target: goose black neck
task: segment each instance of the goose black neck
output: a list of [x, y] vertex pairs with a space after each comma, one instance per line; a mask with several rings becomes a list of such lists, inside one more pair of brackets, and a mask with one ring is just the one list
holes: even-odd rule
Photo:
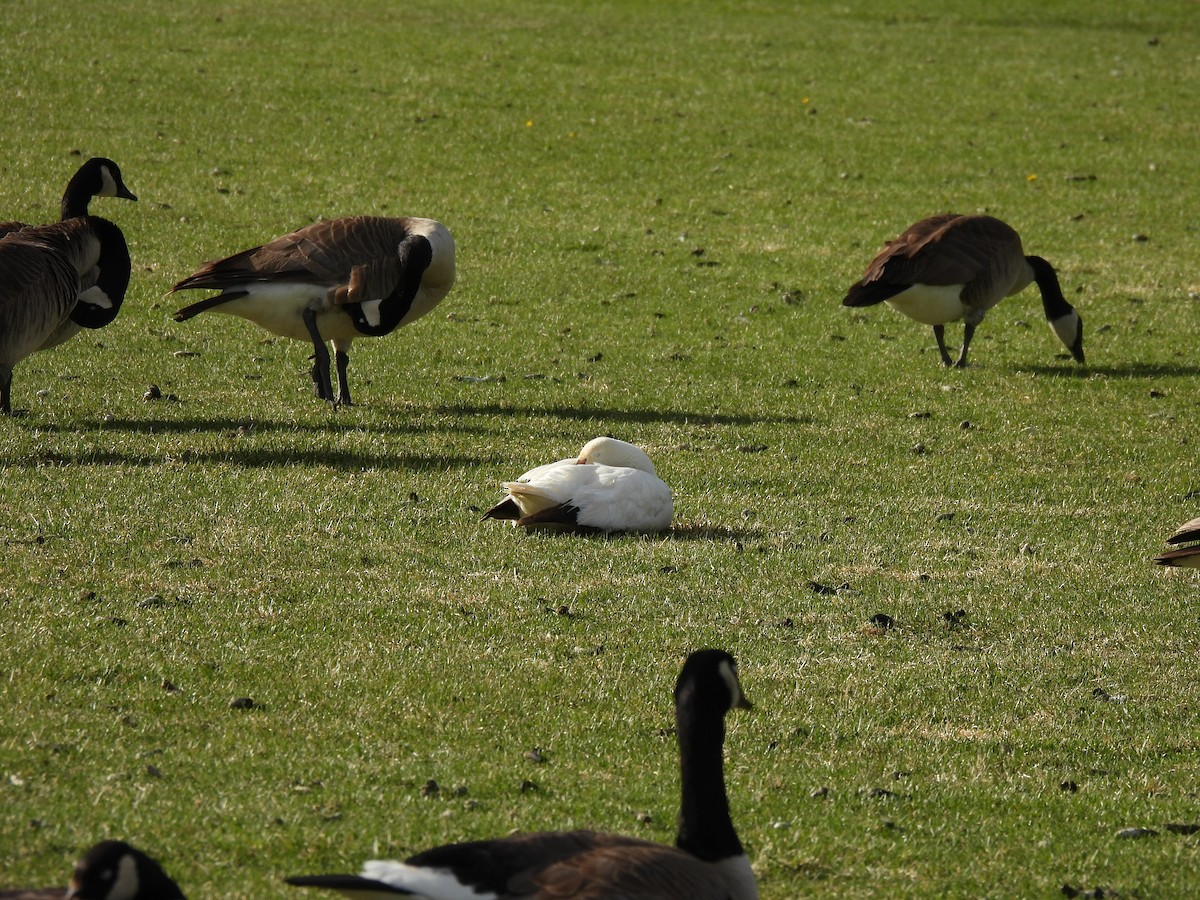
[[732, 822], [724, 778], [723, 746], [725, 733], [723, 713], [705, 715], [683, 703], [677, 707], [677, 728], [680, 751], [681, 779], [681, 799], [676, 846], [702, 860], [712, 862], [739, 855], [744, 852]]
[[69, 181], [61, 201], [61, 220], [85, 216], [89, 214], [90, 201], [95, 192], [91, 183], [94, 173], [86, 166], [80, 169]]
[[122, 232], [118, 226], [100, 217], [88, 216], [87, 221], [88, 228], [99, 243], [99, 253], [95, 286], [103, 292], [111, 304], [109, 308], [78, 301], [70, 316], [71, 320], [82, 327], [93, 329], [101, 328], [111, 323], [117, 316], [127, 291], [131, 275], [131, 262], [127, 245]]
[[359, 305], [353, 308], [349, 304], [345, 307], [353, 320], [357, 331], [369, 336], [383, 336], [396, 329], [404, 318], [408, 315], [422, 283], [423, 277], [432, 260], [432, 246], [424, 235], [408, 234], [398, 247], [398, 268], [400, 277], [395, 289], [390, 295], [384, 298], [379, 307], [379, 324], [373, 325], [369, 324]]
[[1055, 271], [1052, 265], [1043, 258], [1035, 256], [1027, 256], [1026, 260], [1033, 272], [1035, 281], [1039, 288], [1042, 298], [1045, 316], [1048, 321], [1053, 321], [1061, 318], [1073, 311], [1073, 307], [1068, 303], [1063, 294]]

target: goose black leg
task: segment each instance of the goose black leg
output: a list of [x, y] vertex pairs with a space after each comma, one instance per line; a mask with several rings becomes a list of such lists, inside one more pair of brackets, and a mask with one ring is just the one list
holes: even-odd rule
[[11, 404], [11, 393], [12, 371], [11, 367], [4, 366], [0, 366], [0, 413], [6, 416], [12, 415]]
[[947, 367], [954, 366], [946, 347], [944, 334], [945, 330], [944, 325], [933, 325], [933, 332], [936, 340], [943, 364]]
[[351, 406], [352, 402], [348, 385], [347, 371], [348, 367], [348, 352], [335, 348], [335, 361], [338, 386], [337, 405], [344, 406]]
[[954, 366], [958, 368], [966, 368], [967, 351], [975, 330], [975, 325], [969, 322], [965, 323], [963, 341], [959, 357]]
[[315, 388], [319, 398], [327, 401], [336, 406], [333, 393], [330, 375], [330, 357], [327, 349], [316, 325], [316, 314], [310, 309], [306, 309], [301, 316], [313, 341], [314, 351], [314, 363], [312, 373]]

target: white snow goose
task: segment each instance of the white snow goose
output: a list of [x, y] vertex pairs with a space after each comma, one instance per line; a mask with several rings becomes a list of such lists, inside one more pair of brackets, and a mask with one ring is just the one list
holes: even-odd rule
[[[1076, 310], [1065, 300], [1053, 266], [1041, 257], [1024, 255], [1019, 234], [1007, 224], [990, 216], [947, 213], [919, 221], [885, 246], [869, 264], [862, 279], [852, 286], [842, 304], [849, 307], [865, 307], [885, 302], [909, 318], [932, 327], [944, 365], [965, 368], [970, 339], [988, 311], [1006, 296], [1016, 294], [1035, 280], [1042, 295], [1044, 313], [1052, 330], [1078, 363], [1084, 363], [1082, 322]], [[952, 361], [944, 341], [944, 326], [961, 318], [964, 322], [963, 344], [957, 361]]]
[[[180, 309], [173, 318], [182, 322], [208, 309], [245, 318], [278, 335], [312, 342], [314, 353], [313, 379], [316, 396], [336, 406], [352, 404], [347, 376], [349, 347], [357, 336], [384, 336], [430, 312], [447, 294], [455, 281], [455, 243], [447, 227], [431, 219], [358, 216], [320, 221], [262, 245], [210, 263], [176, 284], [171, 290], [208, 289], [221, 293]], [[333, 395], [327, 340], [334, 347], [338, 393]]]
[[508, 497], [484, 513], [483, 518], [504, 519], [529, 529], [546, 528], [586, 532], [659, 531], [670, 528], [673, 512], [672, 490], [657, 476], [654, 465], [645, 452], [633, 444], [609, 437], [598, 437], [588, 442], [577, 456], [534, 468], [513, 481], [502, 483]]
[[755, 900], [758, 896], [754, 874], [731, 821], [723, 771], [724, 716], [733, 708], [751, 708], [740, 687], [735, 660], [725, 651], [709, 649], [690, 654], [677, 680], [674, 694], [681, 769], [681, 807], [675, 848], [624, 836], [585, 831], [532, 833], [442, 846], [416, 854], [404, 861], [367, 860], [360, 874], [298, 876], [285, 879], [289, 885], [332, 889], [352, 898], [419, 897], [429, 900], [564, 900], [598, 900], [618, 897], [632, 900]]

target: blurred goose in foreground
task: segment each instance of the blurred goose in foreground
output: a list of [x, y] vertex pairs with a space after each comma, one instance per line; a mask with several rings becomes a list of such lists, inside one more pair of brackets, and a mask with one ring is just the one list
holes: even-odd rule
[[[1078, 363], [1084, 362], [1082, 322], [1077, 312], [1064, 298], [1054, 268], [1041, 257], [1024, 255], [1020, 237], [1009, 225], [993, 217], [980, 215], [969, 216], [947, 213], [922, 220], [888, 243], [870, 263], [862, 279], [851, 287], [842, 304], [849, 307], [865, 307], [885, 302], [913, 320], [932, 326], [943, 363], [947, 366], [965, 367], [972, 335], [989, 310], [1005, 297], [1019, 292], [1035, 280], [1041, 292], [1045, 316], [1052, 330]], [[963, 343], [957, 362], [952, 362], [944, 341], [944, 324], [964, 319]]]
[[129, 285], [131, 266], [127, 244], [119, 227], [96, 216], [83, 216], [48, 225], [27, 227], [0, 238], [0, 413], [11, 415], [11, 388], [14, 365], [32, 353], [50, 348], [70, 337], [81, 328], [102, 328], [116, 317]]
[[[208, 309], [245, 318], [275, 334], [311, 342], [314, 349], [313, 379], [316, 396], [335, 405], [352, 404], [347, 378], [348, 350], [356, 336], [383, 336], [427, 314], [447, 295], [455, 280], [455, 243], [445, 225], [430, 219], [357, 216], [318, 222], [259, 246], [207, 264], [172, 287], [172, 292], [193, 289], [218, 290], [222, 293], [179, 309], [174, 318], [182, 322]], [[326, 341], [334, 346], [338, 393], [334, 397]]]
[[143, 852], [122, 841], [107, 840], [94, 845], [77, 862], [68, 888], [40, 888], [0, 890], [0, 900], [62, 900], [69, 897], [78, 900], [185, 900], [183, 893], [157, 862]]
[[474, 898], [481, 900], [551, 900], [555, 898], [649, 900], [756, 900], [758, 895], [753, 873], [730, 818], [723, 771], [724, 715], [733, 708], [751, 708], [742, 692], [734, 658], [722, 650], [701, 650], [690, 654], [678, 678], [674, 693], [681, 768], [681, 804], [675, 848], [634, 838], [586, 831], [533, 833], [437, 847], [401, 861], [366, 861], [360, 875], [318, 875], [287, 878], [289, 885], [332, 889], [352, 898], [411, 896], [432, 900]]
[[[1200, 517], [1189, 521], [1180, 526], [1167, 540], [1168, 544], [1175, 545], [1176, 549], [1165, 552], [1154, 558], [1161, 565], [1175, 567], [1200, 568]], [[1188, 545], [1180, 547], [1181, 544]]]
[[[115, 197], [136, 201], [137, 197], [125, 185], [118, 165], [109, 158], [90, 158], [76, 172], [66, 186], [60, 205], [60, 220], [89, 215], [90, 200], [94, 197]], [[27, 223], [16, 221], [0, 222], [0, 237], [30, 227]]]
[[587, 442], [578, 456], [537, 467], [502, 485], [509, 496], [485, 513], [483, 518], [505, 519], [525, 528], [555, 528], [582, 531], [660, 531], [670, 527], [673, 513], [672, 491], [656, 474], [655, 467], [644, 451], [632, 444], [609, 437], [599, 437]]

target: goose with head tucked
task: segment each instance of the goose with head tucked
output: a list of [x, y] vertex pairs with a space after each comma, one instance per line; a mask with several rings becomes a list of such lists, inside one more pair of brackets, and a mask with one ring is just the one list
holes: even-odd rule
[[0, 239], [0, 413], [11, 415], [11, 389], [14, 365], [32, 353], [50, 348], [70, 337], [81, 328], [98, 329], [110, 323], [118, 313], [128, 288], [131, 266], [127, 244], [120, 229], [108, 220], [89, 215], [41, 226], [29, 226]]
[[92, 847], [77, 861], [68, 888], [33, 888], [0, 890], [0, 900], [103, 900], [185, 900], [184, 895], [177, 884], [168, 876], [159, 863], [140, 850], [123, 841], [105, 840]]
[[[965, 368], [968, 348], [974, 333], [988, 311], [1003, 299], [1036, 282], [1041, 292], [1044, 314], [1052, 330], [1077, 362], [1084, 363], [1082, 322], [1076, 310], [1065, 300], [1053, 266], [1041, 257], [1025, 255], [1019, 234], [1008, 224], [990, 216], [947, 213], [919, 221], [885, 246], [869, 264], [863, 277], [850, 288], [842, 304], [849, 307], [865, 307], [885, 302], [909, 318], [932, 327], [943, 364]], [[944, 341], [945, 324], [964, 320], [963, 344], [956, 362], [952, 360]]]
[[1156, 562], [1161, 565], [1172, 567], [1193, 568], [1200, 568], [1200, 518], [1189, 520], [1181, 526], [1165, 541], [1176, 548], [1165, 552], [1154, 558]]
[[577, 456], [536, 467], [513, 481], [502, 483], [508, 496], [484, 514], [483, 518], [510, 520], [515, 526], [585, 532], [660, 531], [670, 528], [673, 514], [672, 490], [657, 476], [654, 464], [642, 449], [630, 443], [609, 437], [598, 437], [588, 442]]
[[[429, 313], [447, 294], [455, 281], [455, 243], [447, 227], [429, 218], [356, 216], [320, 221], [261, 245], [210, 263], [173, 286], [172, 291], [203, 289], [221, 293], [180, 309], [173, 317], [181, 322], [209, 310], [242, 317], [277, 335], [311, 342], [315, 353], [312, 373], [315, 395], [335, 406], [352, 404], [347, 377], [349, 347], [356, 337], [386, 335]], [[333, 344], [338, 391], [334, 396], [326, 340]]]
[[353, 898], [417, 897], [431, 900], [613, 900], [758, 900], [755, 877], [730, 817], [723, 770], [724, 717], [732, 708], [750, 708], [738, 681], [736, 660], [726, 651], [711, 649], [690, 653], [677, 680], [674, 695], [681, 770], [681, 803], [675, 847], [630, 837], [586, 831], [532, 833], [442, 846], [416, 854], [404, 861], [372, 860], [365, 863], [360, 874], [287, 877], [289, 885], [331, 889]]

